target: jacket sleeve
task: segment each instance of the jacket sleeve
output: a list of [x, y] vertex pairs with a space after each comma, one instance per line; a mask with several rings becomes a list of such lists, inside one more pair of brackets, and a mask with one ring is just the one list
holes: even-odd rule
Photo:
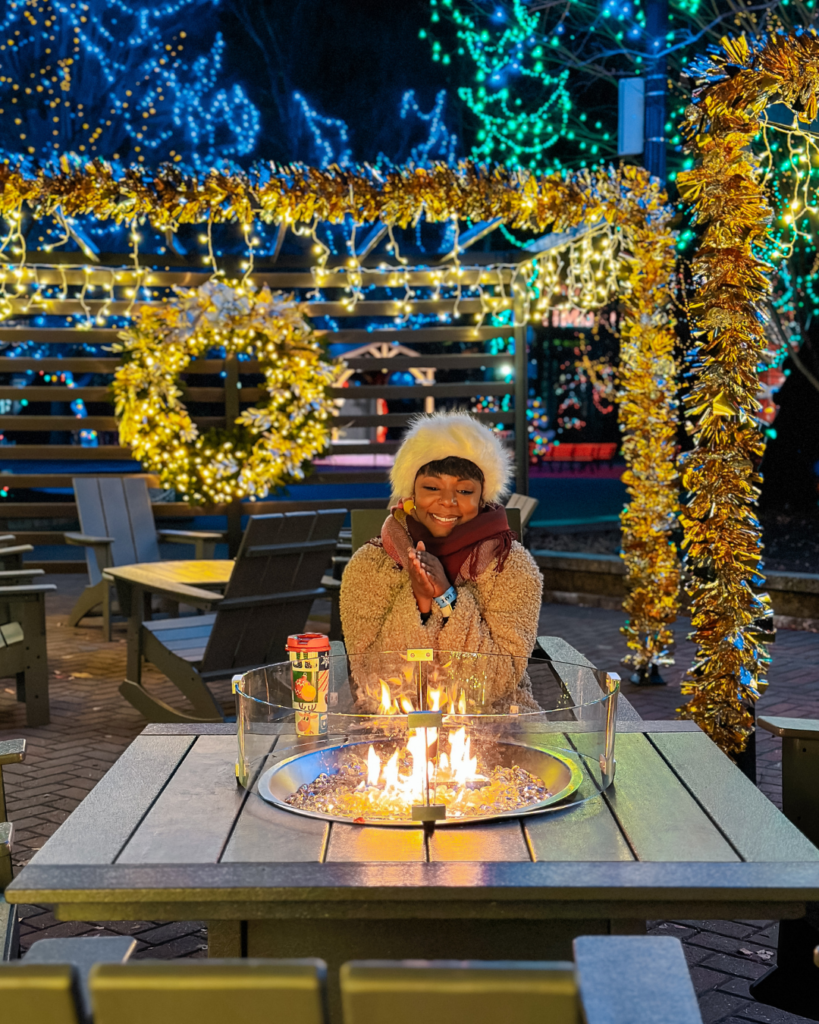
[[526, 670], [526, 661], [536, 645], [542, 593], [542, 576], [530, 554], [522, 546], [515, 544], [502, 572], [498, 573], [493, 565], [474, 582], [468, 582], [457, 588], [458, 597], [451, 616], [446, 621], [433, 604], [433, 620], [436, 632], [435, 645], [439, 650], [463, 651], [496, 656], [488, 660], [485, 665], [488, 703], [511, 702], [515, 699], [515, 688]]
[[407, 572], [395, 567], [390, 557], [381, 549], [366, 545], [354, 553], [344, 572], [340, 593], [340, 611], [345, 643], [348, 653], [361, 654], [372, 651], [404, 650], [414, 647], [432, 647], [435, 630], [431, 619], [423, 625]]

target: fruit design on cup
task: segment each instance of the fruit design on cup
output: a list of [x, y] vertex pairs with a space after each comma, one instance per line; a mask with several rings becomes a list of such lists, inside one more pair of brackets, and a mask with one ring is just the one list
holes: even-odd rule
[[328, 701], [330, 642], [324, 634], [298, 634], [288, 637], [287, 649], [291, 665], [292, 703], [296, 711], [295, 719], [296, 731], [299, 736], [319, 736], [327, 734], [327, 705]]

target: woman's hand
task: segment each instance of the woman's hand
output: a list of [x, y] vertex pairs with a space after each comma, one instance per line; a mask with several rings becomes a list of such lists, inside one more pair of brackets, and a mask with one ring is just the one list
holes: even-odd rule
[[445, 593], [450, 585], [442, 565], [438, 559], [426, 551], [423, 542], [419, 542], [416, 548], [409, 547], [408, 552], [408, 568], [412, 587], [420, 612], [425, 615], [430, 611], [433, 598]]
[[441, 562], [436, 556], [426, 551], [424, 543], [419, 541], [416, 548], [416, 556], [435, 588], [434, 597], [440, 596], [448, 590], [451, 585]]

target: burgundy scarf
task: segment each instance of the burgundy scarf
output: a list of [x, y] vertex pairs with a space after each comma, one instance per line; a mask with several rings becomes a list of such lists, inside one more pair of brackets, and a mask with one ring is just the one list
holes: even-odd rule
[[[511, 549], [515, 535], [509, 528], [506, 512], [502, 505], [485, 507], [473, 520], [455, 527], [447, 537], [435, 538], [425, 526], [409, 515], [403, 516], [403, 523], [415, 545], [422, 540], [426, 549], [440, 560], [450, 581], [455, 582], [459, 575], [465, 579], [475, 579], [486, 569], [493, 558], [497, 558], [497, 572], [502, 571]], [[395, 527], [399, 525], [393, 514], [386, 520], [378, 546], [383, 545], [386, 551], [404, 566], [407, 554], [401, 550], [394, 535]]]

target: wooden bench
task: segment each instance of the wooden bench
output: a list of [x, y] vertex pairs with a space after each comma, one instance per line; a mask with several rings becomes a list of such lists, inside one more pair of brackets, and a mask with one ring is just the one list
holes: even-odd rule
[[83, 476], [72, 479], [81, 529], [80, 533], [65, 533], [66, 543], [85, 547], [89, 582], [70, 613], [68, 625], [75, 626], [96, 607], [102, 606], [104, 638], [111, 641], [111, 584], [103, 578], [104, 569], [116, 566], [155, 562], [161, 559], [159, 542], [194, 545], [196, 558], [213, 558], [215, 544], [225, 537], [222, 532], [202, 531], [157, 530], [155, 523], [145, 476], [107, 476]]
[[[343, 964], [341, 972], [344, 1024], [508, 1024], [653, 1024], [703, 1024], [679, 939], [668, 937], [603, 936], [577, 938], [573, 945], [574, 962], [360, 961]], [[143, 961], [97, 963], [88, 970], [85, 963], [30, 962], [31, 953], [24, 963], [0, 966], [0, 1005], [9, 1020], [35, 1024], [97, 1024], [188, 1024], [220, 1024], [235, 1019], [244, 1024], [326, 1024], [326, 966], [321, 960], [233, 960]], [[88, 957], [105, 939], [81, 939], [80, 957]], [[90, 1014], [83, 993], [83, 970], [87, 972]]]
[[[194, 960], [167, 962], [145, 960], [127, 963], [97, 963], [87, 972], [92, 1014], [85, 1014], [81, 973], [73, 963], [22, 963], [0, 965], [0, 1004], [4, 1020], [29, 1024], [143, 1024], [224, 1024], [235, 1019], [243, 1024], [323, 1024], [325, 1015], [323, 1003], [325, 966], [317, 960], [245, 961]], [[87, 939], [87, 944], [103, 943], [102, 939]]]
[[676, 938], [636, 936], [585, 936], [573, 940], [574, 962], [438, 961], [352, 961], [341, 967], [341, 988], [344, 1024], [489, 1024], [581, 1024], [701, 1024], [702, 1020], [681, 944]]

